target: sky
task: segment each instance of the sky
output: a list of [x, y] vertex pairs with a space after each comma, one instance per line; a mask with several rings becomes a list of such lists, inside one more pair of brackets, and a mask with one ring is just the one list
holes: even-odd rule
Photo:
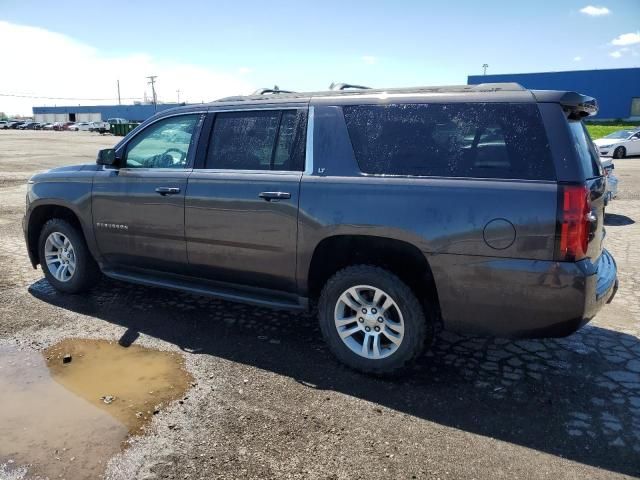
[[122, 103], [130, 103], [152, 93], [145, 77], [156, 74], [158, 101], [207, 102], [224, 96], [249, 93], [258, 88], [275, 86], [298, 91], [327, 89], [331, 82], [346, 82], [378, 87], [466, 84], [468, 74], [482, 74], [482, 64], [488, 64], [488, 74], [635, 67], [640, 66], [640, 0], [554, 0], [520, 1], [476, 0], [314, 1], [209, 1], [199, 0], [162, 1], [57, 1], [0, 0], [0, 111], [9, 114], [30, 114], [33, 105], [84, 105], [117, 103], [117, 83], [119, 79]]

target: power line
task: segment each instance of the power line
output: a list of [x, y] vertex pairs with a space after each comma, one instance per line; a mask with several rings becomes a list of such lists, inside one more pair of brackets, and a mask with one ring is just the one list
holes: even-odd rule
[[[29, 95], [6, 93], [0, 93], [0, 96], [5, 97], [25, 98], [36, 99], [61, 100], [68, 100], [91, 101], [109, 101], [116, 100], [119, 98], [91, 98], [69, 97], [63, 97], [41, 96]], [[122, 97], [121, 100], [139, 100], [141, 97]]]

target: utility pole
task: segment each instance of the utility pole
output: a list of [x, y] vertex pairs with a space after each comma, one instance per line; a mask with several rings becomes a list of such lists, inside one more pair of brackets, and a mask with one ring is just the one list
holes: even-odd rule
[[177, 103], [180, 103], [180, 94], [181, 90], [179, 89], [176, 90], [177, 96]]
[[117, 86], [118, 100], [118, 104], [121, 105], [121, 100], [120, 87], [119, 78], [117, 81]]
[[485, 62], [482, 66], [483, 70], [483, 75], [485, 75], [486, 77], [487, 68], [490, 66], [487, 64]]
[[157, 100], [155, 88], [155, 80], [158, 76], [149, 76], [145, 77], [149, 80], [148, 84], [150, 84], [152, 89], [152, 93], [154, 109], [154, 112], [157, 112]]

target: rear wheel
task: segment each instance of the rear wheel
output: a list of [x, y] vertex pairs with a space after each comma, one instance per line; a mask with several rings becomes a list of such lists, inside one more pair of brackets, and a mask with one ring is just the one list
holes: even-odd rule
[[424, 347], [428, 331], [430, 337], [432, 330], [428, 324], [423, 308], [411, 289], [394, 274], [381, 268], [367, 265], [358, 265], [345, 268], [338, 272], [328, 281], [323, 290], [319, 302], [319, 321], [323, 336], [333, 354], [341, 361], [350, 367], [365, 373], [384, 374], [395, 373], [405, 368], [420, 355]]
[[67, 221], [60, 219], [51, 219], [44, 225], [39, 238], [39, 248], [40, 264], [47, 279], [54, 288], [64, 293], [79, 293], [92, 287], [100, 277], [100, 270], [88, 249], [82, 233]]
[[625, 147], [620, 146], [615, 149], [613, 153], [613, 158], [617, 159], [621, 159], [625, 157], [626, 155], [626, 151]]

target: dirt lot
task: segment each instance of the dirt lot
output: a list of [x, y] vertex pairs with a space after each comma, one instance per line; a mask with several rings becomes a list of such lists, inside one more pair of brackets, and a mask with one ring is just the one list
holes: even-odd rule
[[[640, 212], [640, 158], [616, 161], [621, 194], [608, 208], [607, 245], [618, 261], [620, 288], [617, 297], [591, 324], [565, 340], [513, 341], [443, 334], [432, 353], [422, 358], [411, 374], [394, 381], [369, 378], [340, 367], [323, 345], [313, 317], [267, 310], [103, 280], [89, 296], [64, 296], [53, 291], [27, 260], [20, 224], [24, 206], [25, 181], [32, 172], [59, 165], [93, 161], [97, 148], [114, 145], [118, 138], [82, 132], [0, 132], [0, 220], [5, 248], [0, 249], [0, 345], [42, 350], [63, 339], [77, 337], [121, 341], [182, 354], [194, 382], [184, 398], [154, 416], [144, 435], [131, 438], [126, 448], [107, 461], [106, 479], [213, 478], [406, 478], [547, 479], [626, 478], [640, 475]], [[71, 463], [70, 453], [50, 452], [56, 462]]]

